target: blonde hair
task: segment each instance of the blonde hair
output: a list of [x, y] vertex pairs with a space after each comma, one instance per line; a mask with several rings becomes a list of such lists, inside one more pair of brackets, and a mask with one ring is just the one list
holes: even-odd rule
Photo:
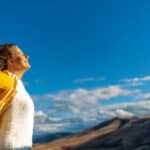
[[11, 48], [15, 46], [15, 47], [18, 45], [14, 44], [1, 44], [0, 47], [0, 71], [7, 69], [7, 59], [12, 57], [12, 49]]

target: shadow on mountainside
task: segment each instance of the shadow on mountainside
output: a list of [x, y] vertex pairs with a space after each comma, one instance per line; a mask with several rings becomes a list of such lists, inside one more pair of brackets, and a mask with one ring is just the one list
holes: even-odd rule
[[64, 138], [59, 139], [46, 144], [35, 145], [32, 150], [150, 150], [150, 116], [144, 116], [142, 117], [135, 117], [131, 118], [125, 117], [119, 117], [106, 121], [86, 130], [83, 131]]

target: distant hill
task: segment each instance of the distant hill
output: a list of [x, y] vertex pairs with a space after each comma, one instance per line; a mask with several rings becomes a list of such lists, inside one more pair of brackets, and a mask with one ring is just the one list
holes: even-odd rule
[[56, 140], [53, 141], [46, 144], [41, 144], [33, 146], [33, 150], [150, 150], [150, 116], [144, 116], [142, 117], [134, 117], [130, 118], [126, 117], [118, 117], [99, 124], [93, 127], [78, 133]]
[[66, 132], [59, 132], [57, 133], [44, 133], [39, 135], [35, 135], [33, 139], [33, 143], [36, 144], [40, 144], [49, 142], [54, 140], [57, 139], [71, 135], [72, 135], [72, 133]]

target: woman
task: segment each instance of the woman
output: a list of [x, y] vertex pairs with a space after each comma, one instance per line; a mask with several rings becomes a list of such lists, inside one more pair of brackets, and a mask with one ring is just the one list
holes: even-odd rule
[[20, 48], [17, 45], [13, 44], [3, 44], [5, 45], [0, 45], [0, 72], [2, 72], [6, 73], [11, 76], [15, 76], [17, 79], [16, 92], [12, 99], [10, 103], [2, 114], [0, 114], [0, 150], [30, 150], [32, 146], [33, 125], [34, 113], [34, 106], [31, 98], [25, 88], [21, 80], [21, 79], [23, 75], [30, 67], [30, 65], [28, 61], [28, 56], [24, 54]]

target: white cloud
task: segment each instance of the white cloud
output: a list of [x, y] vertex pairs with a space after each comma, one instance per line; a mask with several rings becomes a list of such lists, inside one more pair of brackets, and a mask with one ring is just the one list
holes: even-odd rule
[[[121, 96], [130, 96], [136, 93], [138, 91], [134, 90], [130, 91], [130, 90], [123, 89], [119, 86], [117, 85], [113, 85], [115, 86], [110, 86], [102, 88], [90, 89], [91, 90], [80, 88], [73, 90], [67, 90], [61, 91], [57, 93], [53, 94], [47, 94], [40, 96], [34, 96], [36, 100], [38, 99], [42, 100], [53, 101], [54, 104], [55, 105], [49, 108], [51, 112], [49, 112], [54, 114], [57, 110], [62, 113], [67, 112], [74, 114], [79, 114], [83, 111], [93, 107], [94, 108], [97, 108], [95, 107], [99, 106], [99, 101], [102, 100], [111, 100], [111, 98], [113, 98]], [[96, 109], [94, 109], [95, 112]]]
[[120, 80], [120, 82], [123, 82], [129, 84], [131, 86], [139, 86], [143, 85], [148, 81], [150, 81], [150, 76], [143, 76], [145, 77], [141, 77], [129, 78]]
[[104, 112], [108, 112], [109, 111], [115, 113], [116, 116], [121, 115], [123, 114], [121, 113], [118, 114], [118, 112], [122, 112], [119, 110], [122, 110], [130, 114], [130, 113], [135, 116], [145, 115], [146, 114], [150, 114], [150, 101], [140, 101], [138, 102], [129, 102], [117, 104], [109, 105], [105, 107], [104, 108]]
[[80, 88], [70, 91], [72, 90], [61, 91], [55, 94], [47, 94], [43, 96], [48, 99], [48, 98], [55, 101], [68, 101], [75, 104], [82, 103], [90, 103], [92, 104], [100, 100], [107, 100], [115, 97], [122, 96], [127, 96], [133, 93], [135, 91], [131, 91], [129, 90], [123, 89], [119, 86], [117, 85], [113, 85], [115, 86], [109, 86], [104, 88], [100, 88], [88, 90], [86, 89]]
[[39, 112], [35, 112], [34, 130], [39, 131], [43, 131], [43, 132], [47, 131], [50, 132], [54, 132], [59, 131], [59, 130], [64, 128], [65, 124], [65, 122], [61, 119], [63, 118], [57, 117], [52, 117], [47, 115], [49, 114], [47, 114], [41, 110], [37, 111]]
[[150, 76], [146, 76], [141, 79], [144, 81], [150, 81]]
[[138, 99], [142, 99], [146, 100], [150, 99], [150, 93], [139, 93], [137, 96]]
[[34, 116], [39, 117], [43, 117], [41, 118], [46, 117], [44, 118], [48, 117], [42, 110], [40, 110], [34, 114], [36, 115]]
[[143, 98], [146, 99], [150, 99], [150, 93], [145, 93], [144, 95], [143, 93]]
[[117, 109], [116, 112], [116, 116], [134, 116], [133, 113], [126, 111], [122, 109]]

